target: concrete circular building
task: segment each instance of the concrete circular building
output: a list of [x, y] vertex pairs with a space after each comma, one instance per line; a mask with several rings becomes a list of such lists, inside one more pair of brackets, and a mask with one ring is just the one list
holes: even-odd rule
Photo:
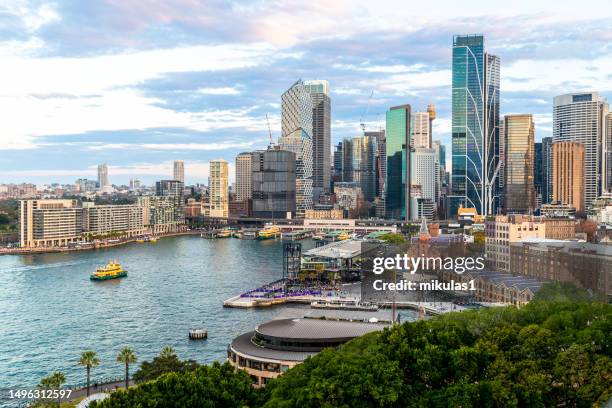
[[302, 362], [308, 357], [314, 355], [323, 349], [329, 347], [336, 347], [356, 337], [372, 332], [382, 330], [388, 324], [356, 322], [337, 320], [328, 320], [309, 318], [295, 318], [274, 320], [265, 323], [256, 327], [255, 331], [248, 332], [235, 338], [228, 347], [228, 361], [236, 368], [245, 370], [252, 377], [254, 386], [259, 387], [265, 385], [269, 379], [277, 377], [292, 367]]

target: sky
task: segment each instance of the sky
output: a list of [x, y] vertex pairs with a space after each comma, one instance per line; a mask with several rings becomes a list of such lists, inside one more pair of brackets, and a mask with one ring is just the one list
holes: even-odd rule
[[0, 0], [0, 182], [70, 183], [79, 178], [96, 179], [96, 164], [108, 163], [110, 183], [126, 184], [131, 177], [149, 183], [172, 175], [172, 160], [185, 160], [186, 183], [207, 183], [209, 160], [223, 158], [230, 162], [230, 178], [234, 171], [234, 158], [239, 152], [265, 148], [269, 142], [267, 114], [274, 141], [280, 134], [280, 94], [298, 79], [325, 79], [330, 82], [332, 105], [332, 143], [362, 134], [358, 123], [363, 120], [371, 131], [384, 127], [384, 112], [391, 106], [410, 103], [415, 111], [425, 110], [428, 103], [435, 103], [438, 115], [434, 125], [434, 138], [445, 143], [450, 157], [451, 54], [453, 34], [484, 33], [486, 50], [501, 58], [501, 114], [533, 113], [536, 125], [536, 141], [551, 134], [553, 96], [579, 91], [598, 91], [612, 101], [612, 9], [602, 1], [560, 1], [380, 1], [311, 0], [307, 1], [77, 0], [52, 1]]

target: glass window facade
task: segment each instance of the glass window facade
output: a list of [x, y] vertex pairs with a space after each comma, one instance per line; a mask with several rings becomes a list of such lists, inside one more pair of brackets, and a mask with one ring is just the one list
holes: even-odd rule
[[407, 199], [406, 188], [406, 182], [409, 178], [407, 173], [411, 166], [407, 162], [410, 156], [406, 154], [406, 150], [410, 145], [410, 121], [411, 109], [410, 104], [391, 108], [386, 114], [386, 185], [385, 189], [386, 197], [385, 201], [386, 211], [386, 218], [407, 220], [409, 215], [406, 203]]

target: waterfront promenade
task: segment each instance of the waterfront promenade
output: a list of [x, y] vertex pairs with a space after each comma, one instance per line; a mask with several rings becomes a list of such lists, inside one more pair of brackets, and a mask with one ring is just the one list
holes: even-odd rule
[[[141, 238], [135, 237], [131, 237], [125, 239], [102, 241], [96, 244], [91, 244], [78, 247], [57, 247], [15, 248], [4, 248], [0, 247], [0, 255], [25, 255], [49, 253], [59, 253], [70, 252], [89, 251], [97, 249], [110, 248], [137, 242]], [[159, 239], [176, 236], [191, 235], [200, 235], [200, 230], [190, 230], [188, 231], [175, 232], [155, 235], [154, 238]]]

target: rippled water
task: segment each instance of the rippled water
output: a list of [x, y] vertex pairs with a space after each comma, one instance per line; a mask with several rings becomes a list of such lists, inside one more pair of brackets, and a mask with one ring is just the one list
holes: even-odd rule
[[[0, 256], [0, 382], [4, 388], [35, 386], [42, 377], [56, 370], [63, 371], [69, 384], [83, 381], [85, 369], [75, 364], [81, 352], [90, 348], [98, 353], [102, 364], [92, 370], [92, 377], [121, 376], [124, 370], [115, 360], [119, 349], [127, 345], [134, 348], [140, 361], [153, 358], [165, 344], [173, 345], [181, 357], [207, 363], [224, 359], [227, 344], [233, 337], [278, 314], [280, 309], [230, 309], [221, 307], [224, 300], [254, 286], [282, 277], [282, 245], [277, 241], [257, 241], [230, 239], [208, 240], [193, 236], [160, 239], [157, 244], [137, 244], [88, 252], [18, 256]], [[113, 259], [118, 261], [130, 272], [127, 278], [115, 281], [91, 282], [88, 276], [95, 268]], [[190, 327], [206, 327], [210, 333], [208, 341], [189, 341], [186, 336]], [[304, 242], [305, 247], [313, 246], [311, 242]]]

